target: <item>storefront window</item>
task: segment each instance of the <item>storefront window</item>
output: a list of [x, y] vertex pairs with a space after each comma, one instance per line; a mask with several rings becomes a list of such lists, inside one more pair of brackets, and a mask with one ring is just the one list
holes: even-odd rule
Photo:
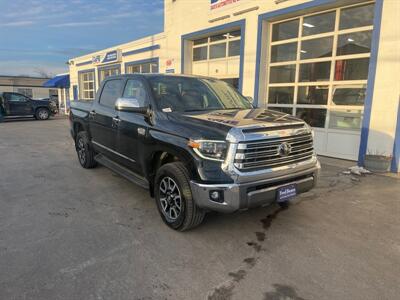
[[340, 23], [339, 30], [358, 27], [374, 25], [373, 24], [374, 4], [368, 4], [370, 5], [359, 6], [355, 7], [345, 8], [341, 10], [340, 19]]
[[281, 45], [272, 46], [271, 51], [271, 62], [275, 62], [292, 61], [296, 60], [297, 48], [297, 42], [293, 43], [289, 43]]
[[268, 103], [275, 104], [293, 104], [294, 96], [294, 87], [273, 87], [269, 89], [269, 92]]
[[199, 39], [193, 41], [193, 54], [192, 59], [194, 62], [199, 61], [203, 61], [209, 59], [216, 59], [236, 56], [240, 55], [241, 35], [241, 30], [236, 30], [234, 31], [226, 32], [217, 34]]
[[332, 11], [332, 12], [315, 15], [310, 16], [303, 19], [302, 30], [303, 31], [302, 35], [305, 36], [323, 33], [334, 31], [336, 11]]
[[295, 81], [295, 74], [296, 66], [294, 65], [286, 65], [282, 66], [278, 66], [272, 67], [270, 69], [270, 83], [290, 83]]
[[329, 81], [330, 77], [331, 62], [327, 62], [312, 63], [304, 64], [300, 64], [300, 68], [299, 81], [302, 82], [308, 82], [325, 81]]
[[90, 71], [88, 72], [83, 72], [79, 74], [79, 76], [80, 98], [84, 100], [93, 100], [95, 96], [95, 78], [94, 71]]
[[347, 105], [351, 106], [352, 105], [363, 106], [364, 104], [365, 97], [366, 93], [366, 86], [364, 85], [340, 85], [338, 86], [334, 86], [333, 89], [333, 98], [332, 100], [335, 105]]
[[274, 24], [272, 30], [272, 41], [277, 41], [289, 39], [298, 37], [299, 19], [295, 19], [290, 21]]
[[205, 47], [201, 47], [195, 48], [193, 50], [193, 61], [207, 60], [207, 54], [208, 50], [207, 46], [203, 46]]
[[361, 129], [362, 119], [362, 110], [341, 110], [343, 111], [336, 110], [332, 110], [330, 113], [329, 127], [330, 129], [351, 130], [355, 130], [359, 131]]
[[335, 68], [335, 80], [339, 81], [340, 80], [366, 80], [368, 76], [369, 58], [363, 58], [359, 59], [341, 60], [336, 61]]
[[125, 73], [129, 74], [140, 73], [157, 73], [158, 71], [158, 63], [154, 62], [155, 63], [149, 63], [133, 64], [127, 65], [126, 68]]
[[373, 25], [373, 18], [374, 4], [360, 4], [347, 7], [341, 7], [270, 24], [270, 35], [268, 54], [266, 103], [269, 108], [290, 111], [302, 118], [312, 126], [328, 129], [359, 130], [362, 116], [367, 84]]
[[111, 67], [113, 68], [101, 69], [99, 70], [100, 78], [100, 83], [106, 78], [112, 76], [119, 75], [120, 71], [119, 67]]
[[226, 57], [226, 43], [222, 43], [220, 44], [210, 45], [210, 59]]
[[298, 99], [297, 103], [300, 104], [321, 105], [327, 105], [328, 95], [329, 90], [328, 86], [302, 86], [298, 88]]
[[240, 40], [235, 40], [237, 41], [230, 41], [229, 44], [229, 49], [228, 56], [236, 56], [240, 55]]
[[334, 37], [325, 37], [327, 38], [322, 38], [307, 40], [302, 42], [300, 51], [301, 53], [301, 59], [306, 59], [319, 58], [332, 56], [333, 38]]
[[369, 53], [371, 49], [371, 41], [372, 31], [368, 31], [364, 32], [358, 32], [347, 34], [343, 34], [338, 36], [337, 53], [338, 56], [343, 55], [347, 55], [365, 53]]
[[297, 108], [296, 116], [302, 119], [307, 122], [310, 126], [323, 128], [325, 127], [326, 109], [303, 108], [302, 108]]

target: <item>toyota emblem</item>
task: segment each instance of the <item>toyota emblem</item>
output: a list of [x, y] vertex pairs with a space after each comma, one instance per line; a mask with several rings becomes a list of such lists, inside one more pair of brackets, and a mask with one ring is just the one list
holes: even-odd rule
[[278, 154], [283, 157], [286, 156], [288, 156], [291, 152], [291, 145], [289, 143], [285, 142], [281, 144], [280, 144], [278, 148]]

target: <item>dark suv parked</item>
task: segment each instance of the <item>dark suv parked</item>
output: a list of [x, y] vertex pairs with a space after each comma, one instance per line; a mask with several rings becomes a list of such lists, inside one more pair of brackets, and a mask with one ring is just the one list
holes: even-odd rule
[[35, 100], [28, 97], [22, 94], [17, 93], [13, 92], [2, 92], [0, 95], [0, 115], [5, 118], [23, 117], [27, 117], [32, 116], [39, 120], [47, 120], [50, 116], [55, 115], [58, 111], [57, 106], [55, 102], [50, 100]]

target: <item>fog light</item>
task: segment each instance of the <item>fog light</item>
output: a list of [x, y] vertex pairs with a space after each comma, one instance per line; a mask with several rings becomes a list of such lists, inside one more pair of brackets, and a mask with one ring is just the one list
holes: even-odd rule
[[224, 201], [223, 196], [223, 191], [219, 191], [215, 190], [214, 191], [210, 191], [209, 196], [211, 200], [215, 202], [222, 203]]

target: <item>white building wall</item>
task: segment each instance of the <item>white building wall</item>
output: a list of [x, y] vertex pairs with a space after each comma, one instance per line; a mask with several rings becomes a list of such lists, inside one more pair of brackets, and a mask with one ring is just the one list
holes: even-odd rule
[[367, 153], [388, 155], [392, 154], [395, 135], [396, 123], [398, 114], [400, 97], [400, 1], [394, 0], [385, 0], [383, 3], [383, 10], [382, 15], [378, 57], [373, 97]]

